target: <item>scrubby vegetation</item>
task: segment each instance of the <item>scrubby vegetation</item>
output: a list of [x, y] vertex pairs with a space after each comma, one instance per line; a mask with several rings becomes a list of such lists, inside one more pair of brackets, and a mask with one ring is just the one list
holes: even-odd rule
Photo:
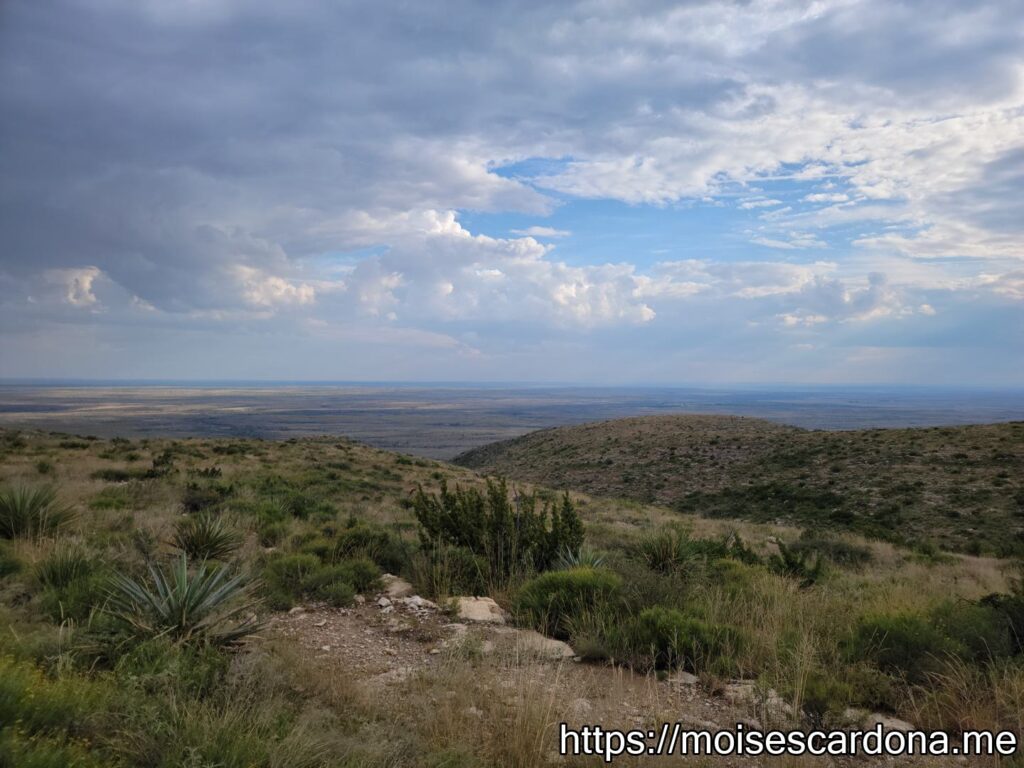
[[545, 430], [466, 452], [454, 461], [473, 469], [557, 488], [668, 506], [685, 513], [721, 518], [787, 523], [822, 533], [843, 530], [905, 546], [937, 546], [944, 550], [1009, 557], [1024, 557], [1024, 422], [975, 426], [837, 431], [809, 431], [756, 419], [720, 416], [650, 416]]
[[[551, 757], [551, 724], [557, 720], [547, 680], [523, 681], [514, 666], [499, 670], [516, 685], [514, 696], [483, 687], [480, 657], [465, 649], [446, 667], [448, 678], [410, 680], [400, 700], [362, 695], [352, 679], [341, 683], [279, 641], [272, 624], [279, 613], [300, 605], [352, 606], [358, 595], [373, 596], [385, 572], [402, 576], [423, 596], [441, 602], [453, 595], [489, 595], [509, 610], [514, 623], [566, 641], [593, 670], [612, 665], [656, 681], [681, 670], [696, 674], [709, 698], [731, 679], [756, 681], [814, 724], [841, 724], [849, 706], [894, 714], [929, 728], [1024, 728], [1024, 572], [1009, 560], [950, 554], [936, 546], [899, 547], [833, 531], [691, 517], [666, 509], [486, 481], [465, 470], [425, 461], [397, 462], [392, 455], [331, 438], [289, 441], [104, 441], [22, 432], [0, 461], [1, 511], [16, 522], [0, 540], [0, 733], [0, 766], [299, 766], [541, 766]], [[54, 468], [41, 477], [40, 460]]]

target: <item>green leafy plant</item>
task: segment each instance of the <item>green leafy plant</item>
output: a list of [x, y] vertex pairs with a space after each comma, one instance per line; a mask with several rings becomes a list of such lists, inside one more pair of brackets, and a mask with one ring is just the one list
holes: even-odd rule
[[809, 551], [792, 549], [780, 541], [778, 545], [779, 552], [770, 557], [768, 563], [770, 569], [777, 574], [797, 579], [799, 580], [801, 588], [808, 588], [814, 585], [824, 574], [824, 559], [820, 556], [815, 557], [813, 561]]
[[621, 597], [622, 579], [611, 571], [586, 567], [567, 570], [547, 572], [525, 583], [517, 593], [514, 603], [514, 612], [521, 621], [557, 638], [568, 639], [571, 635], [573, 618], [585, 613], [604, 609]]
[[578, 551], [582, 545], [584, 536], [582, 523], [567, 493], [558, 504], [545, 500], [541, 506], [537, 495], [516, 493], [511, 496], [504, 480], [489, 481], [485, 492], [457, 487], [453, 493], [443, 481], [440, 493], [427, 495], [420, 487], [413, 498], [413, 511], [420, 525], [421, 544], [426, 549], [442, 544], [465, 548], [484, 559], [488, 584], [493, 587], [504, 587], [516, 573], [548, 570], [562, 551]]
[[65, 588], [77, 580], [85, 578], [92, 574], [94, 570], [94, 562], [87, 552], [79, 546], [68, 542], [59, 542], [47, 556], [37, 563], [34, 569], [34, 575], [36, 579], [42, 586], [57, 589]]
[[862, 620], [846, 643], [847, 660], [872, 662], [882, 671], [905, 679], [911, 683], [925, 683], [930, 675], [940, 671], [945, 660], [962, 650], [957, 643], [944, 634], [940, 628], [928, 617], [912, 614], [898, 614], [870, 617]]
[[173, 545], [189, 557], [195, 559], [204, 559], [224, 560], [241, 545], [242, 539], [240, 535], [229, 527], [223, 519], [209, 513], [203, 513], [193, 517], [185, 518], [178, 523], [172, 541]]
[[591, 549], [584, 547], [574, 550], [565, 549], [561, 552], [554, 564], [554, 567], [560, 570], [564, 570], [581, 567], [600, 568], [605, 564], [605, 556]]
[[111, 615], [135, 634], [143, 636], [166, 636], [178, 643], [202, 642], [220, 645], [232, 643], [258, 630], [259, 624], [253, 612], [258, 602], [253, 597], [253, 584], [242, 574], [231, 575], [225, 567], [212, 567], [204, 562], [190, 572], [187, 554], [181, 554], [166, 571], [154, 565], [149, 566], [150, 582], [138, 581], [122, 574], [112, 578], [108, 610]]
[[56, 491], [52, 486], [31, 487], [19, 486], [0, 491], [0, 538], [35, 537], [53, 533], [71, 522], [74, 516], [70, 508], [58, 503]]
[[650, 535], [640, 541], [638, 548], [641, 559], [653, 570], [663, 574], [678, 573], [696, 562], [706, 562], [717, 559], [727, 558], [750, 564], [759, 562], [757, 555], [747, 547], [738, 535], [732, 534], [719, 538], [693, 539], [686, 530], [676, 526], [672, 526]]
[[735, 644], [735, 633], [725, 628], [714, 628], [699, 620], [680, 611], [660, 606], [654, 606], [644, 610], [624, 628], [621, 634], [620, 644], [623, 648], [623, 656], [629, 659], [635, 668], [668, 669], [684, 665], [693, 669], [700, 662], [709, 657], [721, 655], [724, 648]]

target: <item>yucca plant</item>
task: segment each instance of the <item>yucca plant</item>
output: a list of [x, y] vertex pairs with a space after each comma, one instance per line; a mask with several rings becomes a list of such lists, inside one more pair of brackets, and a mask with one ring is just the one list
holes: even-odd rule
[[18, 486], [0, 491], [0, 538], [36, 537], [54, 532], [69, 523], [73, 518], [73, 512], [66, 506], [58, 504], [56, 490], [51, 486], [32, 487]]
[[184, 554], [171, 563], [167, 572], [154, 565], [149, 566], [151, 584], [122, 575], [113, 576], [107, 611], [135, 634], [150, 637], [165, 636], [177, 643], [208, 643], [218, 645], [230, 644], [258, 630], [260, 626], [253, 612], [258, 602], [253, 596], [255, 585], [242, 574], [231, 575], [226, 567], [211, 567], [204, 561], [190, 573], [188, 556]]
[[240, 546], [242, 540], [240, 535], [226, 525], [222, 519], [206, 512], [195, 517], [186, 518], [177, 524], [172, 544], [190, 558], [201, 560], [210, 559], [224, 559]]

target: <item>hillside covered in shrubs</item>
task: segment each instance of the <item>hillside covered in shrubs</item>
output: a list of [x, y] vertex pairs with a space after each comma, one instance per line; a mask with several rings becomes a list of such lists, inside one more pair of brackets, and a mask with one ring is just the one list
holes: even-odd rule
[[[1014, 561], [892, 545], [826, 529], [699, 518], [669, 509], [484, 478], [462, 468], [376, 450], [342, 440], [102, 440], [53, 434], [5, 432], [0, 450], [0, 766], [274, 766], [537, 766], [552, 760], [552, 725], [589, 701], [590, 676], [611, 669], [657, 692], [683, 671], [696, 676], [704, 699], [713, 700], [741, 682], [781, 707], [757, 712], [795, 727], [850, 725], [851, 712], [878, 712], [956, 734], [966, 728], [1009, 728], [1021, 733], [1024, 722], [1024, 574]], [[278, 630], [280, 618], [315, 607], [327, 617], [368, 609], [394, 575], [443, 613], [455, 596], [488, 596], [507, 612], [509, 623], [568, 643], [579, 661], [556, 671], [516, 656], [489, 658], [480, 641], [452, 644], [414, 626], [412, 637], [439, 660], [391, 696], [369, 687], [342, 647], [323, 646], [318, 657], [303, 656]], [[382, 596], [377, 619], [384, 634], [392, 629], [392, 602]], [[642, 716], [656, 720], [679, 715], [653, 700]], [[556, 685], [576, 685], [568, 699]]]
[[751, 418], [683, 415], [640, 417], [544, 430], [463, 453], [454, 462], [476, 470], [559, 488], [667, 506], [684, 513], [850, 531], [899, 544], [1009, 557], [1024, 556], [1024, 422], [973, 426], [835, 431], [811, 431]]

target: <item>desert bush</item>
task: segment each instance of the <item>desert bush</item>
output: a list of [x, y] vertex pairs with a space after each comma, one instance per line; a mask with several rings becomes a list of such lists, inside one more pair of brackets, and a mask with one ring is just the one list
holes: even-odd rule
[[22, 568], [22, 563], [7, 546], [0, 542], [0, 579], [19, 572]]
[[570, 638], [572, 617], [591, 611], [604, 610], [606, 606], [619, 600], [622, 589], [621, 577], [610, 571], [583, 567], [569, 570], [547, 572], [523, 584], [516, 595], [514, 603], [514, 611], [519, 620], [542, 631], [546, 634], [562, 639]]
[[101, 713], [109, 711], [114, 692], [109, 686], [95, 683], [75, 676], [51, 678], [29, 663], [14, 660], [8, 657], [0, 657], [0, 765], [21, 768], [79, 766], [86, 768], [108, 764], [90, 757], [81, 741], [101, 735], [106, 719]]
[[871, 562], [874, 557], [869, 547], [826, 536], [805, 531], [797, 541], [790, 544], [788, 548], [795, 556], [808, 558], [813, 555], [819, 558], [823, 558], [835, 565], [852, 568], [860, 568]]
[[288, 523], [282, 522], [262, 522], [257, 529], [257, 533], [261, 545], [265, 547], [276, 547], [287, 537], [289, 529]]
[[802, 689], [801, 709], [814, 727], [820, 728], [837, 719], [854, 699], [854, 693], [850, 685], [828, 673], [818, 670], [812, 670], [807, 676]]
[[412, 581], [421, 593], [434, 598], [442, 598], [458, 594], [482, 594], [487, 591], [486, 574], [487, 568], [483, 558], [475, 555], [467, 548], [441, 544], [426, 548], [420, 548], [409, 556], [408, 569]]
[[375, 563], [367, 558], [354, 558], [336, 563], [324, 563], [313, 554], [291, 554], [272, 558], [267, 564], [264, 574], [270, 606], [274, 608], [284, 609], [293, 605], [296, 600], [304, 597], [326, 601], [336, 606], [350, 605], [357, 592], [372, 588], [377, 584], [381, 573]]
[[178, 521], [172, 540], [172, 544], [190, 558], [197, 560], [224, 560], [242, 544], [242, 536], [235, 531], [221, 518], [207, 512]]
[[734, 534], [715, 539], [693, 539], [686, 530], [676, 526], [672, 526], [642, 538], [637, 547], [640, 557], [652, 570], [665, 574], [676, 573], [696, 564], [726, 558], [746, 563], [755, 563], [759, 561], [757, 555], [745, 545], [740, 537]]
[[361, 521], [351, 520], [348, 525], [337, 532], [330, 558], [335, 561], [362, 556], [372, 560], [385, 570], [396, 573], [404, 569], [408, 561], [408, 554], [405, 544], [394, 534], [381, 526]]
[[806, 550], [800, 551], [791, 548], [781, 541], [777, 544], [779, 552], [770, 557], [768, 563], [769, 569], [778, 574], [798, 580], [801, 588], [808, 588], [814, 585], [824, 574], [824, 559], [819, 555], [812, 561], [810, 552]]
[[300, 585], [301, 592], [317, 597], [323, 594], [324, 590], [333, 584], [344, 583], [358, 591], [364, 591], [374, 586], [378, 583], [381, 572], [376, 564], [366, 558], [359, 558], [330, 565], [318, 565], [304, 576]]
[[65, 587], [75, 581], [89, 576], [94, 571], [94, 564], [92, 559], [86, 551], [79, 545], [65, 541], [61, 541], [41, 560], [34, 566], [34, 575], [37, 582], [43, 586], [57, 589]]
[[909, 683], [918, 684], [926, 682], [929, 675], [940, 671], [945, 661], [963, 649], [946, 635], [928, 617], [912, 614], [897, 614], [869, 617], [859, 623], [846, 643], [847, 658], [852, 661], [868, 661], [873, 663], [882, 671], [904, 679]]
[[583, 525], [567, 493], [558, 504], [545, 500], [539, 509], [537, 495], [515, 493], [511, 499], [505, 481], [488, 481], [485, 492], [457, 487], [452, 493], [443, 481], [440, 494], [426, 494], [420, 487], [413, 498], [413, 510], [419, 524], [421, 545], [426, 549], [441, 544], [464, 547], [485, 560], [487, 584], [495, 589], [507, 585], [514, 575], [550, 569], [561, 551], [577, 551], [583, 544]]
[[980, 663], [1010, 656], [1013, 652], [1012, 638], [1006, 627], [1005, 616], [996, 607], [972, 601], [961, 600], [959, 601], [946, 601], [931, 611], [931, 618], [934, 623], [960, 650], [961, 655], [967, 660], [976, 663]]
[[681, 666], [694, 670], [706, 664], [720, 670], [730, 665], [729, 658], [738, 645], [738, 634], [730, 628], [713, 626], [681, 611], [660, 606], [653, 606], [642, 611], [630, 621], [624, 623], [618, 637], [621, 656], [637, 669], [669, 669]]
[[105, 468], [95, 471], [90, 475], [92, 479], [102, 480], [108, 482], [112, 482], [121, 483], [136, 480], [142, 480], [150, 478], [150, 470], [139, 468]]
[[42, 535], [51, 534], [70, 523], [74, 516], [69, 507], [58, 504], [56, 490], [51, 486], [32, 487], [20, 486], [0, 490], [0, 538], [37, 537]]
[[197, 513], [205, 511], [211, 511], [219, 508], [230, 493], [230, 489], [219, 484], [201, 484], [190, 481], [183, 490], [181, 503], [183, 510], [187, 513]]
[[285, 609], [291, 607], [296, 599], [304, 594], [306, 581], [323, 565], [316, 556], [309, 554], [291, 554], [277, 556], [270, 559], [264, 568], [263, 578], [270, 607], [277, 609]]
[[204, 562], [190, 572], [187, 554], [183, 554], [170, 565], [167, 571], [150, 564], [150, 584], [122, 575], [113, 576], [108, 609], [110, 614], [133, 634], [144, 637], [165, 635], [178, 643], [198, 642], [219, 645], [232, 643], [257, 630], [259, 626], [253, 613], [256, 603], [252, 596], [253, 585], [241, 574], [231, 575], [225, 567], [211, 567]]

